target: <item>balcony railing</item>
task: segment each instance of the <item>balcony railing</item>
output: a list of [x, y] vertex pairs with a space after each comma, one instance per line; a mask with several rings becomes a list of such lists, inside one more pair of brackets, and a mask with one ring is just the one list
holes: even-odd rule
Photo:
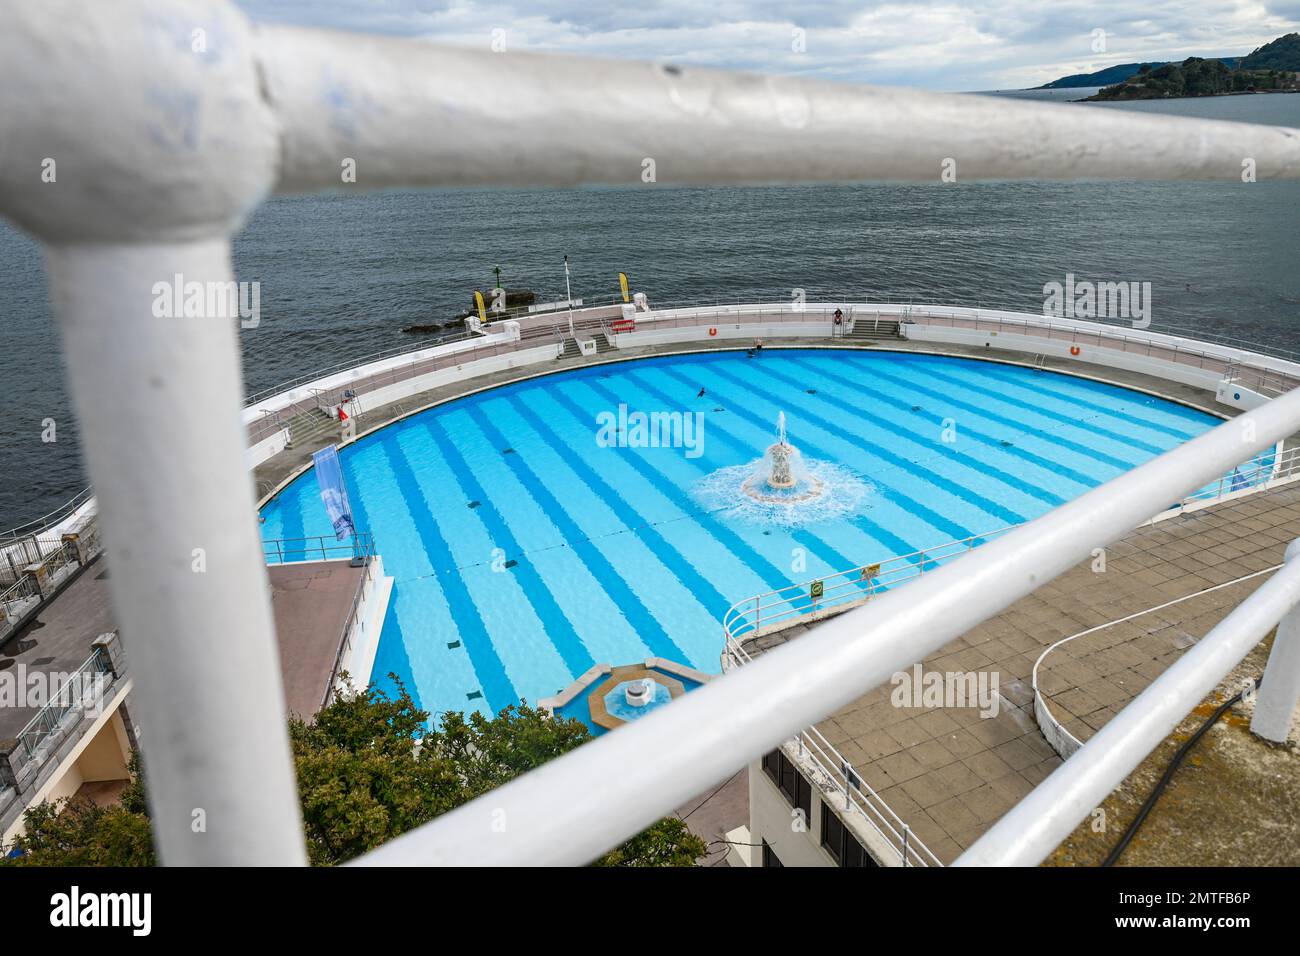
[[97, 705], [112, 680], [112, 667], [105, 648], [97, 647], [90, 657], [53, 692], [50, 699], [16, 736], [29, 759], [35, 756], [48, 740], [62, 731], [71, 715], [84, 716]]
[[[800, 731], [789, 741], [781, 743], [788, 755], [800, 763], [810, 781], [827, 800], [850, 821], [856, 819], [876, 833], [897, 856], [899, 866], [943, 866], [942, 862], [854, 769], [852, 765], [813, 725]], [[728, 647], [724, 661], [724, 672], [753, 660], [748, 651], [738, 643]]]

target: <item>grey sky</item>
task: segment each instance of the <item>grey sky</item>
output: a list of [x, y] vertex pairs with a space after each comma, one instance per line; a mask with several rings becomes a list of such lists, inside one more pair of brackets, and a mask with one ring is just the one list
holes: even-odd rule
[[[764, 0], [643, 0], [614, 4], [577, 0], [235, 0], [256, 20], [417, 36], [460, 45], [489, 47], [495, 30], [501, 30], [507, 49], [556, 50], [583, 54], [662, 59], [691, 64], [819, 76], [852, 81], [951, 90], [986, 90], [1034, 86], [1063, 75], [1139, 60], [1179, 59], [1188, 55], [1241, 55], [1284, 33], [1300, 30], [1300, 0], [1145, 0], [1002, 0], [993, 4], [939, 1], [869, 3], [833, 0], [787, 3]], [[804, 52], [796, 51], [796, 30], [804, 31]], [[1104, 50], [1095, 50], [1100, 34], [1104, 30]]]

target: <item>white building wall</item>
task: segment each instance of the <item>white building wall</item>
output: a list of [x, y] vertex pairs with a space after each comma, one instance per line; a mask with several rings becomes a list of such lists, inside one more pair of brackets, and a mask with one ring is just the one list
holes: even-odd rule
[[794, 829], [794, 809], [758, 763], [754, 762], [748, 768], [750, 819], [750, 833], [755, 847], [751, 848], [751, 866], [761, 866], [761, 843], [765, 840], [782, 863], [787, 867], [836, 866], [835, 861], [817, 844], [821, 828], [820, 814], [824, 811], [821, 800], [814, 792], [810, 819], [804, 833]]

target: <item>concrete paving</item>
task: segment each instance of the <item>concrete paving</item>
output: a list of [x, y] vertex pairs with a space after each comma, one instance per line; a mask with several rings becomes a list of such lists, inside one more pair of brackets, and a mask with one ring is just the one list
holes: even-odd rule
[[708, 854], [699, 864], [703, 866], [728, 866], [727, 857], [730, 847], [725, 837], [726, 833], [739, 826], [748, 825], [749, 813], [748, 783], [747, 770], [742, 769], [677, 810], [676, 815], [685, 821], [690, 831], [704, 840], [708, 847]]
[[[7, 641], [0, 656], [0, 668], [14, 674], [72, 674], [90, 657], [94, 640], [102, 634], [116, 630], [109, 602], [106, 563], [101, 557], [80, 571], [37, 615], [33, 621]], [[38, 707], [0, 706], [0, 739], [12, 739], [36, 715]]]
[[366, 571], [365, 567], [351, 567], [347, 559], [274, 565], [268, 567], [281, 670], [288, 712], [309, 720], [321, 707], [331, 680], [354, 599]]
[[[1280, 563], [1287, 543], [1300, 536], [1300, 486], [1290, 485], [1136, 530], [1108, 549], [1105, 573], [1094, 572], [1091, 558], [922, 661], [922, 673], [974, 672], [996, 678], [1001, 701], [996, 716], [984, 717], [976, 706], [894, 706], [891, 685], [882, 685], [817, 724], [818, 729], [945, 865], [953, 860], [1062, 761], [1034, 722], [1031, 672], [1038, 655], [1062, 638]], [[1085, 740], [1267, 578], [1263, 576], [1179, 603], [1133, 622], [1108, 628], [1097, 641], [1071, 643], [1050, 657], [1045, 686], [1053, 712]], [[807, 631], [803, 625], [758, 639], [751, 647], [768, 650]]]

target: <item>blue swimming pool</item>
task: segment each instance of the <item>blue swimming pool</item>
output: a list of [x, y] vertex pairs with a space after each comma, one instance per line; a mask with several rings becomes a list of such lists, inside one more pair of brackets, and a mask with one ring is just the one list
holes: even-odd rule
[[[770, 349], [751, 359], [742, 351], [673, 356], [583, 368], [496, 389], [449, 403], [382, 429], [340, 453], [358, 529], [372, 531], [395, 586], [373, 673], [383, 686], [394, 672], [428, 711], [495, 711], [524, 697], [531, 702], [556, 693], [595, 663], [627, 664], [658, 656], [710, 673], [718, 673], [722, 615], [731, 604], [760, 592], [1025, 521], [1212, 427], [1219, 420], [1184, 406], [1118, 387], [1022, 367], [910, 353]], [[772, 443], [778, 413], [785, 412], [790, 442], [807, 458], [837, 467], [837, 479], [861, 481], [860, 494], [839, 512], [785, 524], [712, 504], [699, 491], [716, 472], [755, 460]], [[264, 508], [263, 536], [273, 540], [331, 533], [311, 472], [293, 482]], [[627, 439], [636, 412], [687, 412], [677, 448]]]

